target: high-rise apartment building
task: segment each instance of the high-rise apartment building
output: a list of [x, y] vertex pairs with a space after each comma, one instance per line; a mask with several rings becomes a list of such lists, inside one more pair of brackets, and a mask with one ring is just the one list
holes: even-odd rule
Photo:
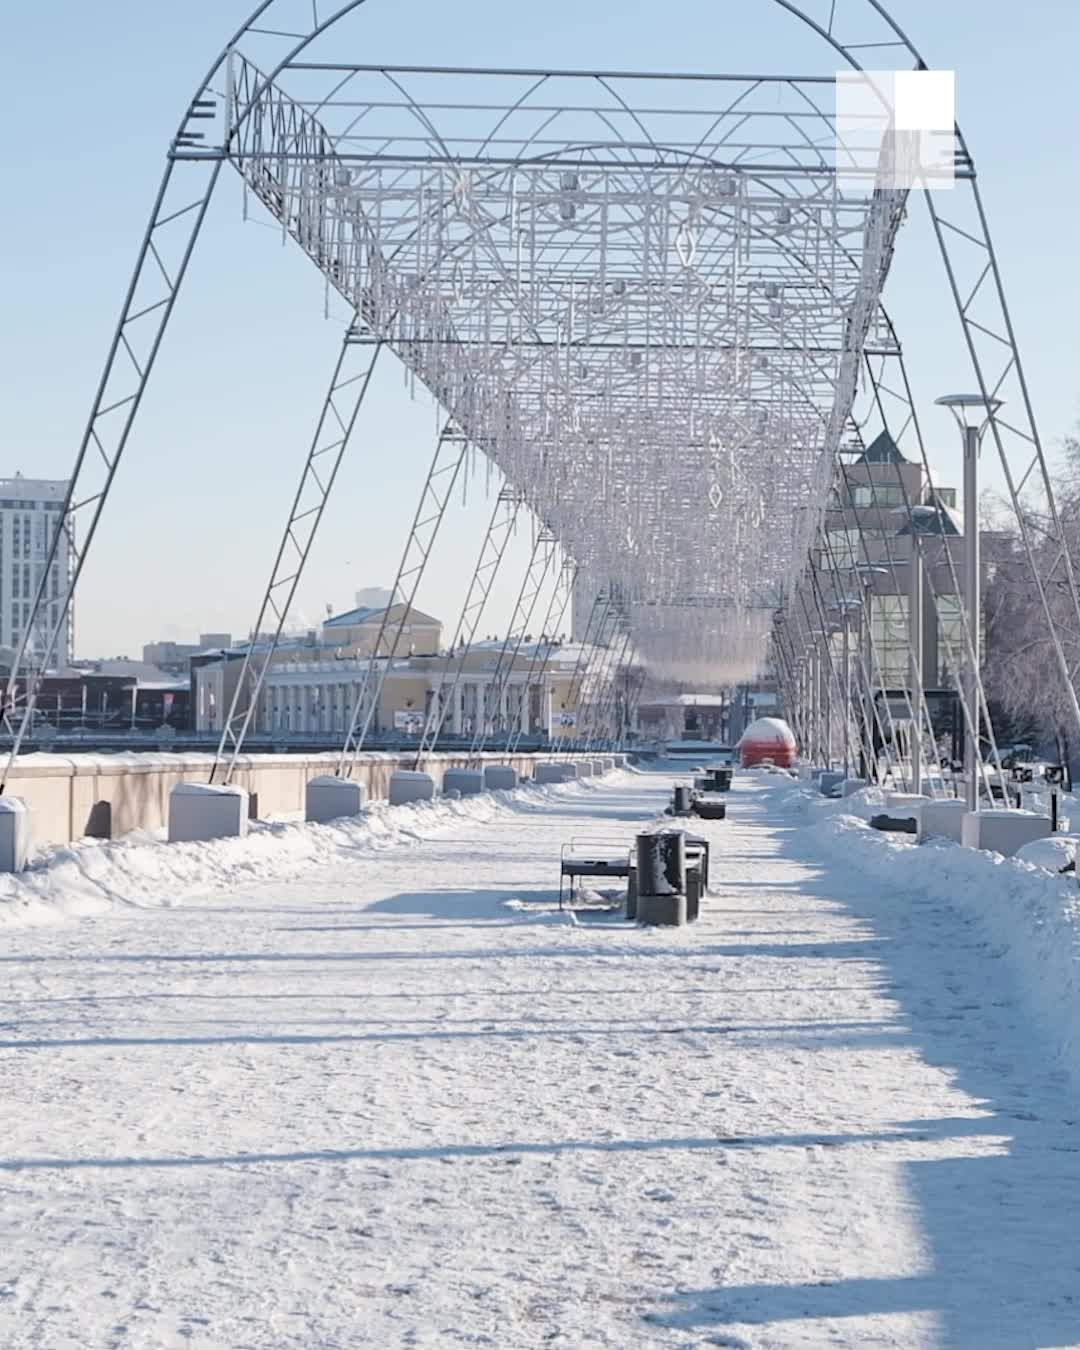
[[[17, 648], [29, 623], [34, 600], [43, 575], [54, 535], [61, 522], [63, 505], [68, 485], [66, 481], [28, 479], [17, 473], [14, 478], [0, 479], [0, 646]], [[70, 539], [64, 538], [57, 549], [47, 577], [44, 608], [30, 636], [29, 652], [41, 652], [59, 620], [62, 600], [70, 584], [74, 560]], [[61, 667], [72, 660], [73, 616], [70, 607], [50, 663]]]

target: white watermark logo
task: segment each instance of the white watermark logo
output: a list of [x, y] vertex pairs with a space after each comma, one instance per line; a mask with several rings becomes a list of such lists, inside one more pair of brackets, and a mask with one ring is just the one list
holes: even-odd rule
[[932, 191], [952, 189], [955, 182], [955, 73], [950, 71], [845, 71], [836, 73], [836, 180], [840, 191], [868, 194], [877, 188]]

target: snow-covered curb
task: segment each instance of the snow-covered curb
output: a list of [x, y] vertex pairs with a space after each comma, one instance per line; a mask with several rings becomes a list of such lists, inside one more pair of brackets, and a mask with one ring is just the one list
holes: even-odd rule
[[1062, 876], [1030, 863], [940, 840], [917, 845], [911, 836], [874, 831], [865, 821], [881, 807], [873, 799], [881, 795], [870, 789], [843, 801], [826, 801], [799, 788], [777, 792], [777, 802], [789, 813], [814, 822], [802, 831], [806, 843], [828, 857], [876, 879], [901, 904], [904, 891], [919, 891], [979, 922], [988, 945], [1008, 963], [1032, 1014], [1040, 1020], [1063, 1069], [1080, 1088], [1080, 894], [1074, 874]]
[[0, 929], [13, 925], [47, 925], [124, 906], [136, 908], [170, 907], [191, 896], [247, 883], [288, 878], [315, 866], [441, 836], [463, 820], [483, 822], [536, 805], [541, 800], [589, 793], [599, 782], [611, 783], [620, 771], [604, 777], [538, 787], [534, 786], [394, 807], [375, 801], [362, 816], [319, 825], [296, 821], [253, 822], [247, 836], [210, 842], [167, 844], [162, 833], [137, 832], [109, 843], [90, 840], [37, 850], [29, 867], [19, 875], [0, 874]]

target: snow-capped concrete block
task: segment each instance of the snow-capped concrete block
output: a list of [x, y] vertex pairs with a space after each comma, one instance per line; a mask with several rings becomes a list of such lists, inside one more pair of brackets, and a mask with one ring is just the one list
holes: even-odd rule
[[233, 837], [245, 837], [248, 831], [249, 805], [248, 792], [236, 786], [193, 783], [181, 783], [172, 788], [169, 799], [168, 838], [170, 842], [194, 842]]
[[1050, 836], [1050, 817], [1030, 812], [1016, 810], [992, 809], [980, 812], [968, 812], [964, 815], [961, 841], [965, 846], [1011, 856], [1025, 844]]
[[847, 797], [852, 795], [868, 785], [867, 780], [857, 777], [853, 777], [844, 779], [840, 786], [841, 796]]
[[537, 784], [561, 783], [577, 778], [576, 765], [555, 761], [557, 762], [538, 762], [535, 769], [534, 780]]
[[1055, 873], [1060, 873], [1071, 865], [1075, 865], [1077, 849], [1079, 841], [1076, 836], [1057, 833], [1035, 840], [1020, 847], [1014, 856], [1019, 860]]
[[582, 778], [591, 777], [594, 773], [592, 760], [576, 760], [577, 777]]
[[591, 760], [593, 776], [602, 776], [607, 770], [607, 766], [605, 762], [602, 758], [599, 758]]
[[926, 794], [920, 794], [890, 791], [885, 794], [885, 807], [891, 815], [904, 815], [914, 818], [917, 809], [931, 800]]
[[821, 793], [826, 796], [832, 796], [837, 793], [845, 778], [844, 772], [832, 770], [824, 770], [820, 775], [818, 782]]
[[25, 801], [18, 797], [2, 796], [0, 800], [0, 872], [11, 873], [23, 871], [31, 846], [31, 813]]
[[463, 796], [474, 795], [485, 791], [484, 773], [482, 769], [449, 768], [444, 771], [443, 782], [443, 792], [456, 790]]
[[917, 825], [917, 841], [921, 842], [933, 838], [942, 838], [961, 843], [963, 820], [967, 812], [966, 802], [960, 799], [947, 799], [932, 799], [916, 805], [913, 809]]
[[435, 785], [433, 777], [425, 772], [413, 770], [395, 770], [390, 776], [388, 791], [390, 805], [401, 805], [421, 801], [433, 800], [435, 793]]
[[334, 776], [318, 776], [308, 781], [305, 792], [305, 818], [308, 822], [323, 823], [337, 819], [359, 815], [364, 808], [366, 795], [366, 785], [357, 781]]
[[601, 758], [604, 765], [604, 772], [606, 773], [614, 771], [617, 767], [617, 763], [614, 756], [605, 756]]
[[487, 765], [483, 771], [484, 786], [488, 790], [510, 790], [518, 787], [518, 774], [511, 766], [503, 765]]

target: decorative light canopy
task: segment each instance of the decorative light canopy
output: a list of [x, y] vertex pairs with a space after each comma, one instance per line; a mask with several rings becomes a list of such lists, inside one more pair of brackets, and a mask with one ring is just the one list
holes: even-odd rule
[[635, 643], [658, 678], [743, 679], [763, 660], [772, 611], [802, 566], [829, 496], [835, 455], [854, 400], [856, 370], [873, 323], [902, 207], [901, 193], [848, 197], [837, 190], [828, 120], [831, 82], [535, 72], [468, 72], [289, 66], [271, 83], [236, 57], [228, 81], [236, 109], [254, 107], [239, 125], [232, 158], [248, 186], [354, 307], [363, 329], [386, 342], [470, 439], [486, 453], [596, 587], [616, 585], [624, 597]]

